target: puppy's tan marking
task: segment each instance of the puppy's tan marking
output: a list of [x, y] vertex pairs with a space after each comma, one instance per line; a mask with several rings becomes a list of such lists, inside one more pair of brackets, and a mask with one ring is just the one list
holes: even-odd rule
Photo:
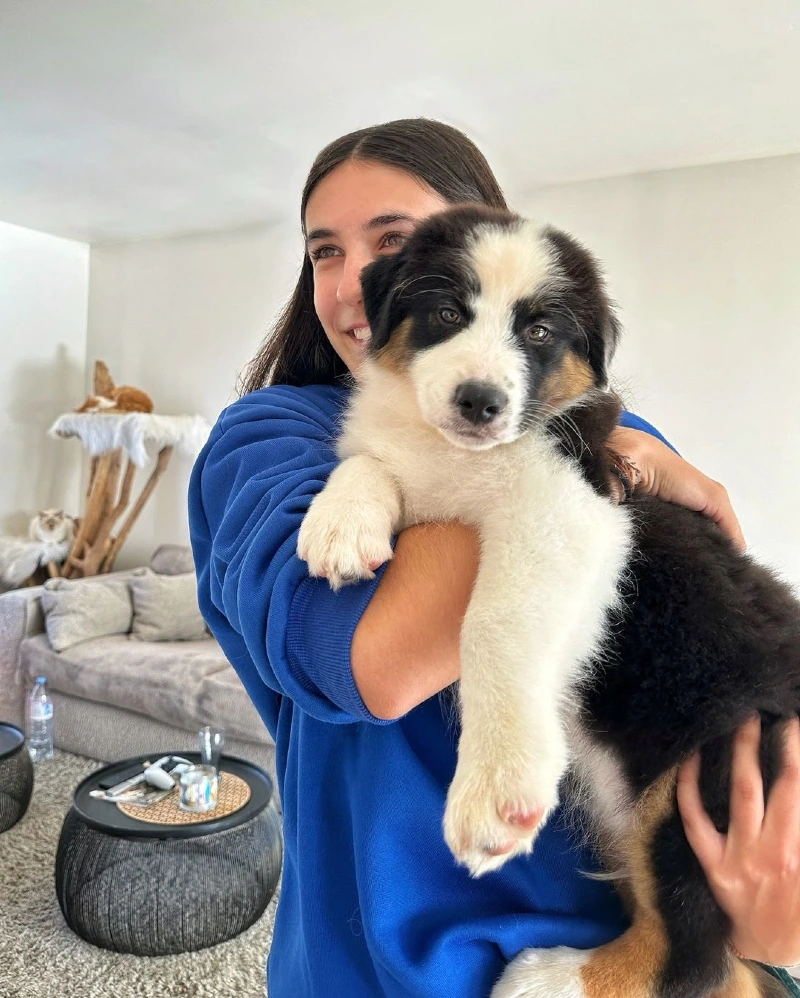
[[411, 358], [411, 353], [408, 342], [412, 327], [412, 318], [405, 318], [392, 332], [386, 345], [379, 350], [374, 356], [375, 363], [394, 374], [405, 374], [408, 370]]
[[665, 928], [657, 907], [655, 878], [651, 867], [652, 843], [656, 831], [673, 810], [677, 768], [666, 773], [646, 790], [637, 804], [627, 851], [629, 859], [630, 885], [634, 901], [633, 925], [622, 937], [598, 949], [580, 971], [586, 998], [657, 998], [659, 977], [667, 961], [668, 943]]
[[595, 385], [595, 376], [587, 361], [579, 357], [571, 351], [567, 351], [558, 370], [551, 375], [544, 384], [541, 393], [542, 401], [556, 408], [560, 408], [578, 398]]

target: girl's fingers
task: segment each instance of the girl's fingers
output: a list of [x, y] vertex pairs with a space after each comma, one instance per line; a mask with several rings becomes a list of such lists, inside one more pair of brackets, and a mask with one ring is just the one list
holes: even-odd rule
[[707, 504], [701, 511], [714, 520], [729, 537], [739, 551], [744, 552], [746, 548], [746, 543], [741, 526], [730, 502], [727, 492], [723, 486], [709, 480]]
[[765, 844], [769, 844], [771, 850], [779, 851], [788, 856], [797, 857], [800, 852], [800, 720], [793, 718], [786, 725], [783, 735], [783, 767], [769, 794], [764, 822], [764, 832]]
[[725, 836], [719, 833], [704, 808], [699, 788], [700, 754], [695, 752], [679, 769], [677, 783], [677, 801], [687, 840], [704, 870], [708, 870], [720, 862], [723, 856], [725, 844]]
[[745, 539], [726, 490], [721, 484], [709, 478], [661, 441], [644, 431], [617, 426], [609, 436], [608, 446], [637, 471], [636, 491], [661, 498], [701, 512], [715, 521], [740, 551], [745, 549]]
[[744, 849], [753, 847], [760, 837], [764, 818], [764, 796], [759, 754], [761, 724], [760, 717], [756, 716], [744, 723], [735, 736], [731, 771], [730, 822], [728, 835], [732, 846]]

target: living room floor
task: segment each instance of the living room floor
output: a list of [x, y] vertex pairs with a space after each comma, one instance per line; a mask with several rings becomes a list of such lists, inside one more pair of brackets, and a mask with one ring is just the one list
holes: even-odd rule
[[54, 757], [36, 765], [34, 792], [27, 812], [18, 824], [0, 836], [0, 980], [0, 998], [174, 998], [265, 998], [265, 964], [272, 935], [278, 890], [260, 921], [231, 941], [198, 952], [152, 958], [110, 952], [87, 944], [67, 927], [58, 904], [54, 886], [55, 855], [62, 822], [68, 810], [75, 785], [102, 763], [56, 750]]

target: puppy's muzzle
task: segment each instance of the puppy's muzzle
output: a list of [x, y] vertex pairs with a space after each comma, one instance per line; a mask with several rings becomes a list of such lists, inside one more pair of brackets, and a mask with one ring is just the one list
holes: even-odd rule
[[495, 421], [507, 408], [509, 401], [508, 396], [498, 388], [490, 383], [474, 380], [469, 380], [459, 385], [455, 392], [454, 403], [462, 418], [479, 428]]

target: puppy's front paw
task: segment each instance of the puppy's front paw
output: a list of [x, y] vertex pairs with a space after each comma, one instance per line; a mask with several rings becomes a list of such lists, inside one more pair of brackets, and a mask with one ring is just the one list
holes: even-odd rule
[[311, 576], [327, 578], [332, 588], [337, 590], [346, 584], [374, 577], [375, 570], [392, 557], [391, 539], [393, 526], [391, 513], [377, 504], [340, 498], [332, 491], [323, 490], [313, 501], [302, 523], [298, 538], [298, 556], [307, 562]]
[[538, 832], [558, 802], [558, 783], [565, 767], [561, 758], [552, 755], [535, 757], [505, 752], [501, 760], [492, 762], [488, 752], [463, 754], [459, 749], [459, 760], [453, 781], [449, 789], [444, 819], [444, 833], [447, 844], [457, 861], [467, 867], [472, 876], [476, 877], [499, 868], [516, 855], [530, 852]]

